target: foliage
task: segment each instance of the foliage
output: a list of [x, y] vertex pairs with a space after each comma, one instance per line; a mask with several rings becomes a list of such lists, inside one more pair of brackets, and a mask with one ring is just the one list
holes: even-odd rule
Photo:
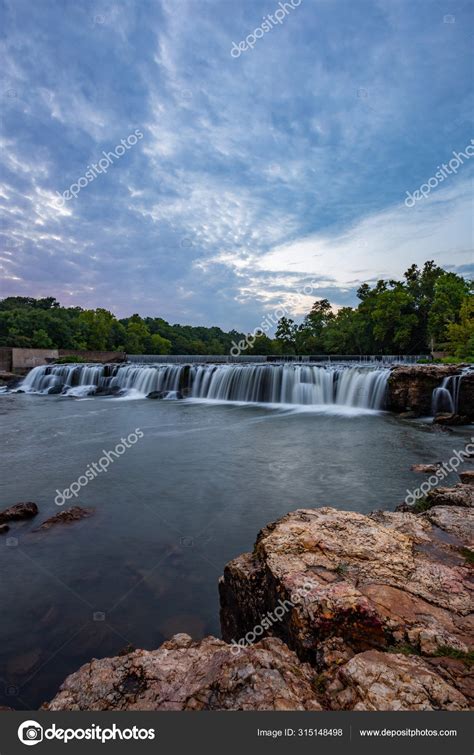
[[52, 297], [37, 300], [27, 297], [10, 297], [0, 301], [0, 346], [12, 346], [30, 348], [53, 348], [110, 351], [125, 351], [131, 354], [228, 354], [234, 342], [243, 339], [244, 335], [236, 331], [226, 333], [217, 327], [195, 327], [170, 324], [161, 318], [142, 318], [138, 314], [119, 320], [107, 309], [84, 310], [78, 307], [69, 308], [63, 307]]
[[[434, 350], [448, 351], [451, 360], [474, 361], [474, 300], [471, 283], [454, 273], [444, 270], [428, 260], [421, 269], [413, 264], [405, 273], [402, 280], [379, 280], [371, 285], [364, 283], [358, 290], [358, 307], [335, 307], [326, 299], [317, 300], [300, 324], [288, 317], [279, 318], [274, 339], [265, 334], [247, 340], [248, 347], [243, 354], [281, 355], [310, 354], [346, 355], [365, 354], [428, 354]], [[216, 327], [196, 327], [170, 323], [159, 317], [142, 317], [137, 314], [118, 320], [114, 314], [103, 308], [84, 310], [78, 307], [63, 307], [53, 298], [9, 297], [0, 302], [0, 346], [127, 351], [131, 354], [166, 354], [225, 355], [246, 336], [234, 330], [227, 333]]]
[[87, 359], [86, 361], [83, 357], [76, 355], [67, 355], [58, 358], [54, 360], [54, 364], [86, 363]]
[[446, 348], [450, 352], [458, 359], [474, 362], [474, 297], [471, 295], [463, 298], [461, 304], [457, 320], [448, 324], [446, 330]]

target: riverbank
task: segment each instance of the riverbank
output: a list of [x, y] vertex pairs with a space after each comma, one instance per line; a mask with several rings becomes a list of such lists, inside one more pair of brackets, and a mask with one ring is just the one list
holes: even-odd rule
[[472, 659], [473, 654], [472, 585], [474, 490], [472, 475], [463, 475], [461, 498], [457, 486], [427, 495], [423, 513], [379, 511], [366, 515], [326, 507], [296, 510], [264, 528], [258, 535], [254, 550], [228, 563], [219, 584], [223, 641], [211, 636], [195, 643], [188, 635], [178, 634], [154, 651], [127, 649], [117, 657], [90, 661], [65, 680], [56, 696], [42, 707], [48, 710], [187, 710], [194, 709], [321, 710], [467, 710], [473, 706]]

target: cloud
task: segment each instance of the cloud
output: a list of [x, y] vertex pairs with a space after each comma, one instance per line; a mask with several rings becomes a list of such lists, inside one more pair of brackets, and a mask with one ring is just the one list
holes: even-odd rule
[[[406, 191], [418, 187], [454, 149], [461, 150], [471, 137], [472, 83], [470, 75], [471, 7], [454, 0], [450, 9], [457, 22], [445, 25], [442, 0], [420, 5], [374, 0], [350, 4], [306, 0], [282, 23], [237, 60], [230, 56], [231, 46], [255, 29], [272, 9], [266, 1], [236, 4], [174, 0], [66, 5], [59, 13], [53, 0], [38, 3], [6, 1], [4, 5], [4, 64], [1, 87], [3, 160], [0, 205], [5, 214], [1, 234], [5, 274], [2, 295], [53, 295], [74, 305], [110, 307], [121, 316], [136, 311], [182, 322], [252, 329], [269, 309], [289, 301], [294, 290], [314, 279], [318, 294], [340, 305], [353, 304], [358, 283], [385, 275], [399, 276], [409, 264], [430, 259], [465, 272], [471, 262], [467, 197], [469, 165], [411, 210], [402, 206]], [[55, 209], [52, 199], [137, 127], [145, 137], [109, 171], [81, 190], [77, 199]]]
[[369, 278], [398, 278], [413, 262], [422, 265], [425, 260], [434, 258], [440, 265], [457, 267], [473, 260], [471, 207], [472, 203], [472, 181], [454, 178], [452, 185], [434, 192], [418, 206], [409, 209], [403, 204], [383, 210], [361, 219], [346, 229], [332, 234], [315, 234], [275, 248], [260, 257], [256, 262], [258, 269], [275, 272], [285, 270], [290, 266], [297, 272], [323, 276], [342, 287], [355, 285]]

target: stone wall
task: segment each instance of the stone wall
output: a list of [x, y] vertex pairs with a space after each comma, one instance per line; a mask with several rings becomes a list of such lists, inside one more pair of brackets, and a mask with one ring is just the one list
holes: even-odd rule
[[0, 347], [0, 372], [11, 372], [12, 368], [12, 349], [9, 347]]
[[2, 347], [0, 350], [0, 371], [9, 372], [14, 372], [18, 374], [24, 374], [34, 367], [47, 364], [52, 361], [64, 356], [76, 356], [85, 361], [106, 363], [115, 362], [121, 362], [126, 360], [126, 354], [123, 352], [107, 351], [94, 351], [63, 349], [39, 349]]

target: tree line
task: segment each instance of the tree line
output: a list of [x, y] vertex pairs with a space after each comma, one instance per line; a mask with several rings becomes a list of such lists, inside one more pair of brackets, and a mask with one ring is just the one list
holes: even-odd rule
[[[273, 339], [262, 333], [244, 353], [273, 355], [314, 354], [427, 354], [434, 349], [446, 351], [457, 359], [474, 361], [474, 306], [473, 287], [471, 282], [428, 261], [422, 268], [412, 264], [401, 280], [380, 280], [371, 286], [365, 282], [358, 291], [359, 306], [336, 308], [326, 299], [315, 301], [310, 311], [299, 324], [287, 316], [279, 319]], [[222, 355], [230, 353], [232, 345], [246, 339], [245, 335], [235, 330], [225, 332], [217, 327], [196, 327], [170, 323], [159, 317], [142, 317], [137, 314], [120, 319], [104, 308], [88, 309], [61, 306], [55, 298], [8, 297], [0, 301], [0, 346], [122, 351], [132, 354], [183, 354]]]

